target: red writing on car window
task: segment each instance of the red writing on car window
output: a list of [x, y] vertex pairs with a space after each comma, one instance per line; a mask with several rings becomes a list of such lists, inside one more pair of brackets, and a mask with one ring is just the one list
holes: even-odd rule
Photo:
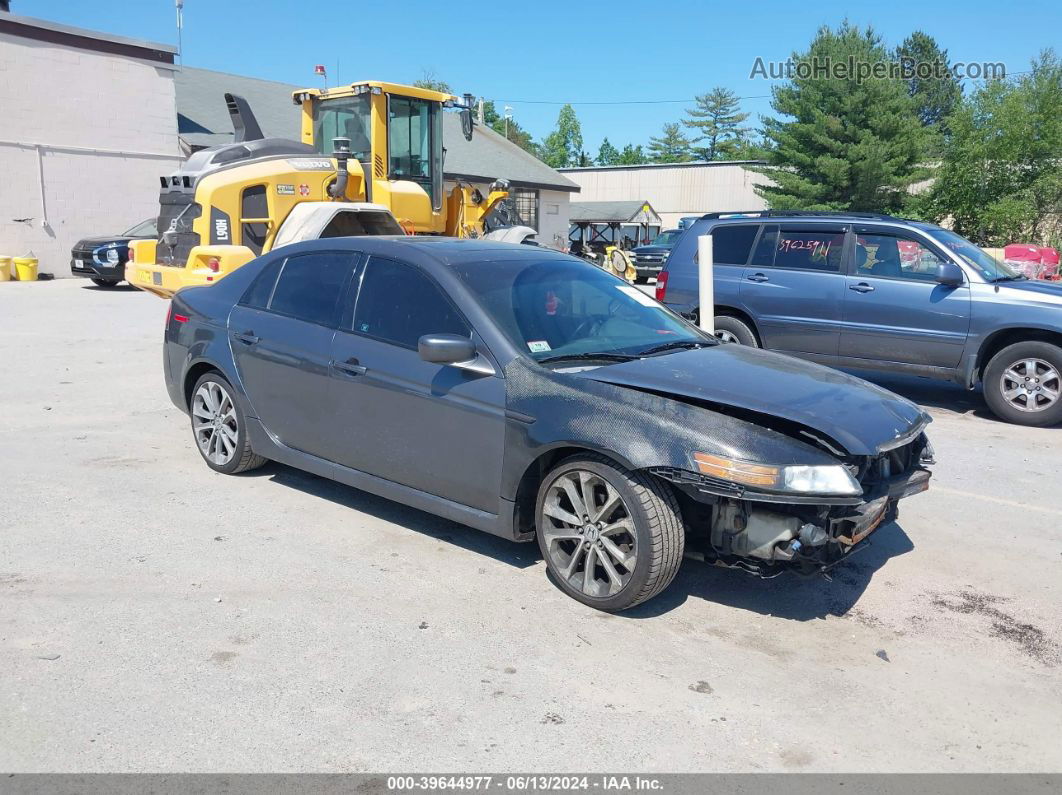
[[811, 252], [811, 257], [825, 257], [828, 253], [833, 241], [789, 239], [782, 239], [779, 243], [778, 251], [788, 252], [803, 251], [805, 250]]

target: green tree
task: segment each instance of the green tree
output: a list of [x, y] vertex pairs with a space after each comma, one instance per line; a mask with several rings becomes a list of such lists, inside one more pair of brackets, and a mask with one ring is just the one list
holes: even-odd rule
[[693, 130], [692, 144], [704, 142], [704, 146], [692, 148], [698, 158], [708, 161], [735, 159], [744, 147], [751, 128], [741, 126], [750, 114], [739, 111], [739, 98], [731, 91], [722, 87], [716, 87], [712, 91], [695, 97], [696, 108], [685, 110], [690, 118], [682, 120], [683, 125]]
[[423, 69], [421, 78], [413, 82], [413, 86], [420, 88], [446, 93], [453, 93], [449, 84], [437, 77], [434, 71], [430, 69]]
[[826, 26], [821, 27], [805, 53], [793, 53], [796, 75], [787, 83], [772, 89], [772, 107], [783, 119], [764, 118], [764, 135], [770, 150], [768, 175], [774, 183], [756, 188], [772, 207], [780, 209], [890, 211], [904, 206], [908, 186], [927, 175], [922, 163], [930, 136], [916, 118], [915, 105], [903, 81], [894, 75], [839, 79], [832, 70], [826, 76], [811, 70], [801, 76], [800, 64], [848, 63], [850, 57], [857, 64], [889, 61], [889, 54], [878, 35], [870, 27], [864, 30], [845, 22], [835, 31]]
[[560, 110], [556, 128], [545, 139], [541, 145], [541, 160], [555, 169], [578, 164], [583, 146], [581, 127], [573, 107], [569, 104], [565, 104]]
[[629, 143], [624, 146], [616, 161], [616, 165], [639, 165], [649, 162], [649, 158], [646, 155], [641, 144], [635, 146]]
[[597, 165], [605, 166], [614, 165], [618, 163], [620, 156], [620, 152], [609, 141], [606, 136], [600, 145], [598, 154], [596, 160]]
[[940, 48], [934, 38], [923, 32], [917, 31], [909, 36], [896, 50], [895, 58], [910, 74], [906, 79], [908, 93], [916, 102], [916, 112], [923, 125], [946, 129], [946, 120], [962, 96], [962, 89], [952, 70], [946, 49]]
[[950, 218], [955, 230], [981, 245], [994, 246], [1021, 240], [1050, 244], [1058, 241], [1062, 229], [1062, 62], [1052, 50], [1046, 50], [1034, 61], [1030, 73], [1005, 80], [989, 81], [957, 106], [950, 118], [950, 131], [937, 177], [929, 192], [914, 202], [925, 214], [938, 220]]
[[662, 163], [670, 163], [687, 162], [692, 160], [691, 147], [689, 140], [682, 131], [678, 123], [664, 123], [661, 137], [651, 137], [648, 148], [650, 158], [653, 162]]

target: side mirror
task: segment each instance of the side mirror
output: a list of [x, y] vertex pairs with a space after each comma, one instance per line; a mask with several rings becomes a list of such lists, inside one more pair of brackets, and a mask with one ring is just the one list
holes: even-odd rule
[[956, 287], [964, 284], [964, 275], [962, 270], [955, 262], [943, 262], [938, 265], [936, 277], [936, 281], [940, 284], [951, 287]]
[[473, 136], [473, 120], [471, 108], [465, 108], [460, 113], [461, 124], [462, 132], [466, 141], [471, 141]]
[[420, 337], [418, 343], [418, 353], [421, 359], [428, 362], [447, 365], [470, 361], [476, 358], [477, 352], [474, 343], [468, 338], [453, 334], [429, 334]]

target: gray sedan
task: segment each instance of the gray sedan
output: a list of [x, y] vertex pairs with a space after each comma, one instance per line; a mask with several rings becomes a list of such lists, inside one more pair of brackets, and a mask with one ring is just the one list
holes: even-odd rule
[[427, 237], [314, 240], [276, 249], [211, 286], [184, 289], [174, 297], [165, 332], [165, 374], [170, 397], [190, 416], [193, 442], [210, 468], [233, 475], [273, 459], [516, 541], [537, 541], [555, 582], [569, 595], [600, 610], [623, 610], [659, 594], [672, 581], [685, 554], [770, 577], [788, 569], [815, 574], [836, 565], [878, 527], [896, 517], [898, 500], [927, 488], [931, 453], [924, 429], [930, 418], [911, 402], [854, 377], [767, 351], [720, 343], [630, 285], [581, 260], [537, 247]]

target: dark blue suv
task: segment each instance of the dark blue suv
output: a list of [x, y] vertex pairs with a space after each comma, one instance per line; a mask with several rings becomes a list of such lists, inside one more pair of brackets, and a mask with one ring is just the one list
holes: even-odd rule
[[727, 341], [778, 350], [828, 365], [902, 372], [955, 381], [972, 390], [981, 382], [987, 404], [997, 416], [1017, 424], [1043, 426], [1062, 422], [1062, 285], [1025, 279], [956, 233], [935, 225], [883, 215], [766, 211], [753, 213], [711, 213], [697, 220], [675, 245], [657, 282], [657, 298], [687, 317], [698, 318], [697, 238], [708, 233], [714, 238], [716, 334]]

